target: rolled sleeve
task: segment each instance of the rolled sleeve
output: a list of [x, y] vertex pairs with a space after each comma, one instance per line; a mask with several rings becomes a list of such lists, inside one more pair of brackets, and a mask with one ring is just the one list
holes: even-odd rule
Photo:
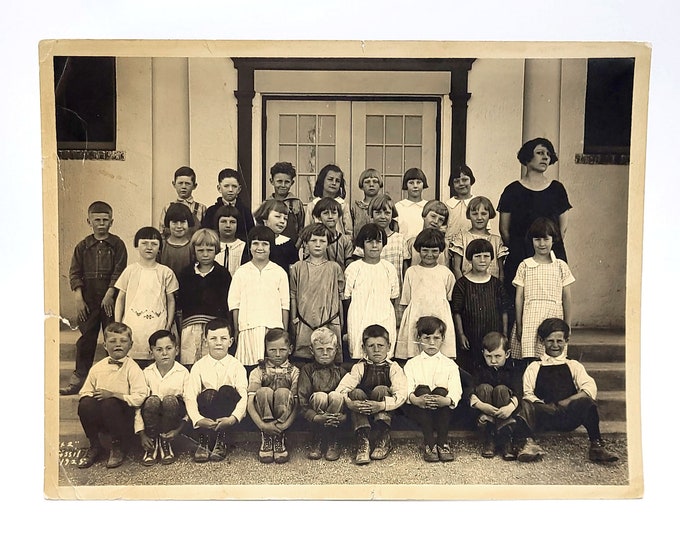
[[408, 383], [403, 369], [396, 362], [392, 362], [390, 368], [390, 375], [392, 396], [385, 396], [385, 410], [390, 411], [395, 410], [405, 403], [407, 396]]

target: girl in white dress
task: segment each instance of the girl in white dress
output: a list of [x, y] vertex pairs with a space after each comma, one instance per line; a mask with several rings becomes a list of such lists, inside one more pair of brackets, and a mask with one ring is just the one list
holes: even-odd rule
[[391, 346], [390, 357], [393, 354], [397, 336], [394, 304], [399, 296], [399, 284], [397, 270], [390, 262], [381, 258], [381, 253], [387, 242], [386, 232], [376, 224], [371, 223], [363, 226], [357, 235], [356, 246], [363, 248], [363, 259], [355, 261], [348, 265], [345, 271], [345, 288], [343, 297], [347, 314], [347, 333], [351, 358], [358, 360], [362, 357], [362, 332], [368, 325], [379, 324], [388, 330]]
[[148, 343], [149, 336], [158, 330], [172, 330], [175, 314], [175, 299], [174, 294], [179, 288], [179, 283], [173, 271], [168, 267], [156, 262], [162, 243], [161, 233], [153, 227], [142, 227], [134, 236], [134, 247], [139, 251], [139, 261], [127, 266], [114, 286], [119, 291], [116, 301], [114, 313], [116, 322], [122, 322], [132, 328], [133, 338], [133, 345], [129, 355], [136, 360], [148, 360], [152, 359]]
[[412, 358], [420, 353], [417, 337], [416, 324], [419, 318], [426, 316], [433, 316], [442, 320], [446, 326], [445, 337], [440, 350], [446, 357], [455, 358], [456, 354], [455, 334], [452, 315], [449, 302], [452, 297], [455, 280], [453, 273], [445, 266], [438, 263], [438, 258], [445, 248], [445, 235], [443, 231], [427, 227], [415, 239], [414, 248], [420, 255], [420, 263], [408, 268], [404, 277], [404, 283], [400, 303], [405, 308], [399, 332], [395, 353], [396, 357], [402, 359]]

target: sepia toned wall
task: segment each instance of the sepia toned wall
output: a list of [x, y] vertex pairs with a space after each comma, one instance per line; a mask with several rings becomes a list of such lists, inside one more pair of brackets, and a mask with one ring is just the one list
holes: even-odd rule
[[[470, 70], [468, 89], [472, 96], [468, 105], [467, 161], [477, 179], [472, 193], [487, 196], [496, 204], [504, 187], [523, 173], [515, 155], [523, 141], [543, 135], [554, 141], [560, 161], [547, 172], [564, 183], [574, 208], [569, 212], [569, 229], [566, 241], [569, 263], [578, 282], [573, 286], [574, 325], [598, 327], [623, 327], [625, 306], [626, 216], [628, 189], [628, 166], [575, 164], [574, 155], [582, 151], [586, 72], [586, 59], [555, 60], [477, 59]], [[216, 174], [224, 167], [237, 167], [236, 71], [230, 58], [118, 58], [117, 63], [118, 149], [125, 152], [125, 161], [61, 161], [59, 185], [60, 222], [60, 295], [62, 316], [73, 319], [75, 308], [68, 284], [68, 269], [74, 245], [87, 234], [86, 209], [91, 201], [102, 198], [114, 206], [114, 232], [126, 241], [130, 261], [137, 259], [131, 241], [136, 230], [144, 224], [156, 225], [162, 206], [177, 196], [171, 184], [174, 169], [188, 164], [196, 171], [198, 184], [194, 197], [208, 206], [217, 199]], [[262, 102], [259, 92], [356, 93], [442, 95], [441, 187], [442, 198], [448, 198], [449, 159], [451, 112], [447, 74], [390, 74], [344, 72], [340, 78], [310, 72], [257, 73], [255, 98], [253, 102], [253, 201], [262, 200], [261, 128]], [[498, 219], [491, 222], [492, 231], [498, 231]]]

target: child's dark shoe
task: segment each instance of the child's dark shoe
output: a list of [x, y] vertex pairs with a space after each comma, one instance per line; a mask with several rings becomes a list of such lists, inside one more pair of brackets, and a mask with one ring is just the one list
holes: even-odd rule
[[439, 460], [443, 462], [449, 462], [454, 460], [454, 456], [449, 444], [444, 444], [442, 445], [437, 445], [436, 448]]
[[311, 444], [310, 449], [307, 455], [308, 459], [314, 460], [318, 460], [323, 457], [322, 442], [322, 436], [320, 431], [314, 429], [312, 436]]
[[503, 460], [508, 461], [512, 461], [517, 460], [517, 451], [511, 442], [512, 441], [507, 441], [502, 444], [501, 449], [501, 453]]
[[81, 459], [77, 466], [78, 468], [83, 469], [91, 467], [98, 459], [101, 455], [103, 453], [103, 449], [100, 444], [91, 444], [85, 456]]
[[261, 431], [261, 445], [258, 453], [259, 461], [263, 463], [272, 463], [274, 460], [273, 437], [269, 434]]
[[285, 445], [285, 434], [281, 433], [273, 436], [273, 455], [275, 463], [286, 463], [289, 459], [289, 454]]
[[327, 449], [325, 455], [325, 459], [328, 461], [337, 461], [340, 456], [340, 449], [339, 444], [337, 440], [337, 428], [329, 428], [328, 435], [328, 441]]
[[195, 452], [194, 457], [194, 461], [198, 463], [204, 463], [209, 461], [210, 457], [209, 444], [209, 440], [208, 436], [204, 434], [200, 434], [198, 438], [198, 445]]
[[482, 445], [481, 456], [485, 458], [494, 458], [496, 451], [494, 439], [490, 437], [484, 440]]
[[539, 460], [545, 453], [541, 447], [535, 442], [533, 438], [527, 438], [525, 443], [519, 452], [517, 457], [520, 462], [531, 462]]
[[604, 442], [601, 438], [597, 440], [591, 442], [589, 450], [588, 457], [590, 461], [599, 462], [613, 462], [619, 460], [618, 456], [611, 452], [607, 450]]
[[119, 441], [112, 441], [112, 444], [109, 456], [106, 465], [107, 468], [116, 468], [120, 466], [123, 462], [125, 458], [125, 454]]
[[210, 461], [218, 462], [223, 461], [226, 457], [227, 453], [227, 449], [226, 432], [222, 430], [217, 432], [217, 436], [215, 444], [209, 457]]
[[157, 459], [159, 448], [159, 442], [158, 438], [153, 438], [153, 449], [146, 449], [143, 456], [142, 461], [143, 466], [150, 466], [154, 465]]
[[59, 389], [60, 396], [61, 395], [73, 395], [78, 394], [81, 388], [82, 384], [83, 383], [69, 383], [68, 385]]
[[172, 463], [176, 461], [176, 457], [173, 449], [171, 440], [164, 438], [160, 438], [159, 446], [160, 454], [160, 460], [162, 464], [167, 465]]
[[380, 435], [373, 450], [370, 455], [370, 459], [377, 460], [381, 460], [387, 457], [391, 450], [391, 438], [389, 430], [384, 430]]
[[356, 431], [356, 441], [357, 449], [355, 461], [357, 465], [364, 465], [370, 463], [370, 444], [368, 434], [365, 429], [361, 429]]
[[437, 451], [437, 445], [431, 446], [426, 445], [424, 451], [423, 457], [426, 462], [439, 462], [439, 455]]

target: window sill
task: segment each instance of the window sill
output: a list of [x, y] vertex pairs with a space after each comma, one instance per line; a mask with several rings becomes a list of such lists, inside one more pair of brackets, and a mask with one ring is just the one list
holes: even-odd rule
[[117, 161], [125, 161], [125, 152], [117, 150], [57, 150], [58, 158], [64, 160], [94, 160]]
[[630, 156], [627, 154], [586, 154], [580, 153], [575, 155], [575, 164], [596, 165], [624, 165], [626, 166], [630, 164]]

